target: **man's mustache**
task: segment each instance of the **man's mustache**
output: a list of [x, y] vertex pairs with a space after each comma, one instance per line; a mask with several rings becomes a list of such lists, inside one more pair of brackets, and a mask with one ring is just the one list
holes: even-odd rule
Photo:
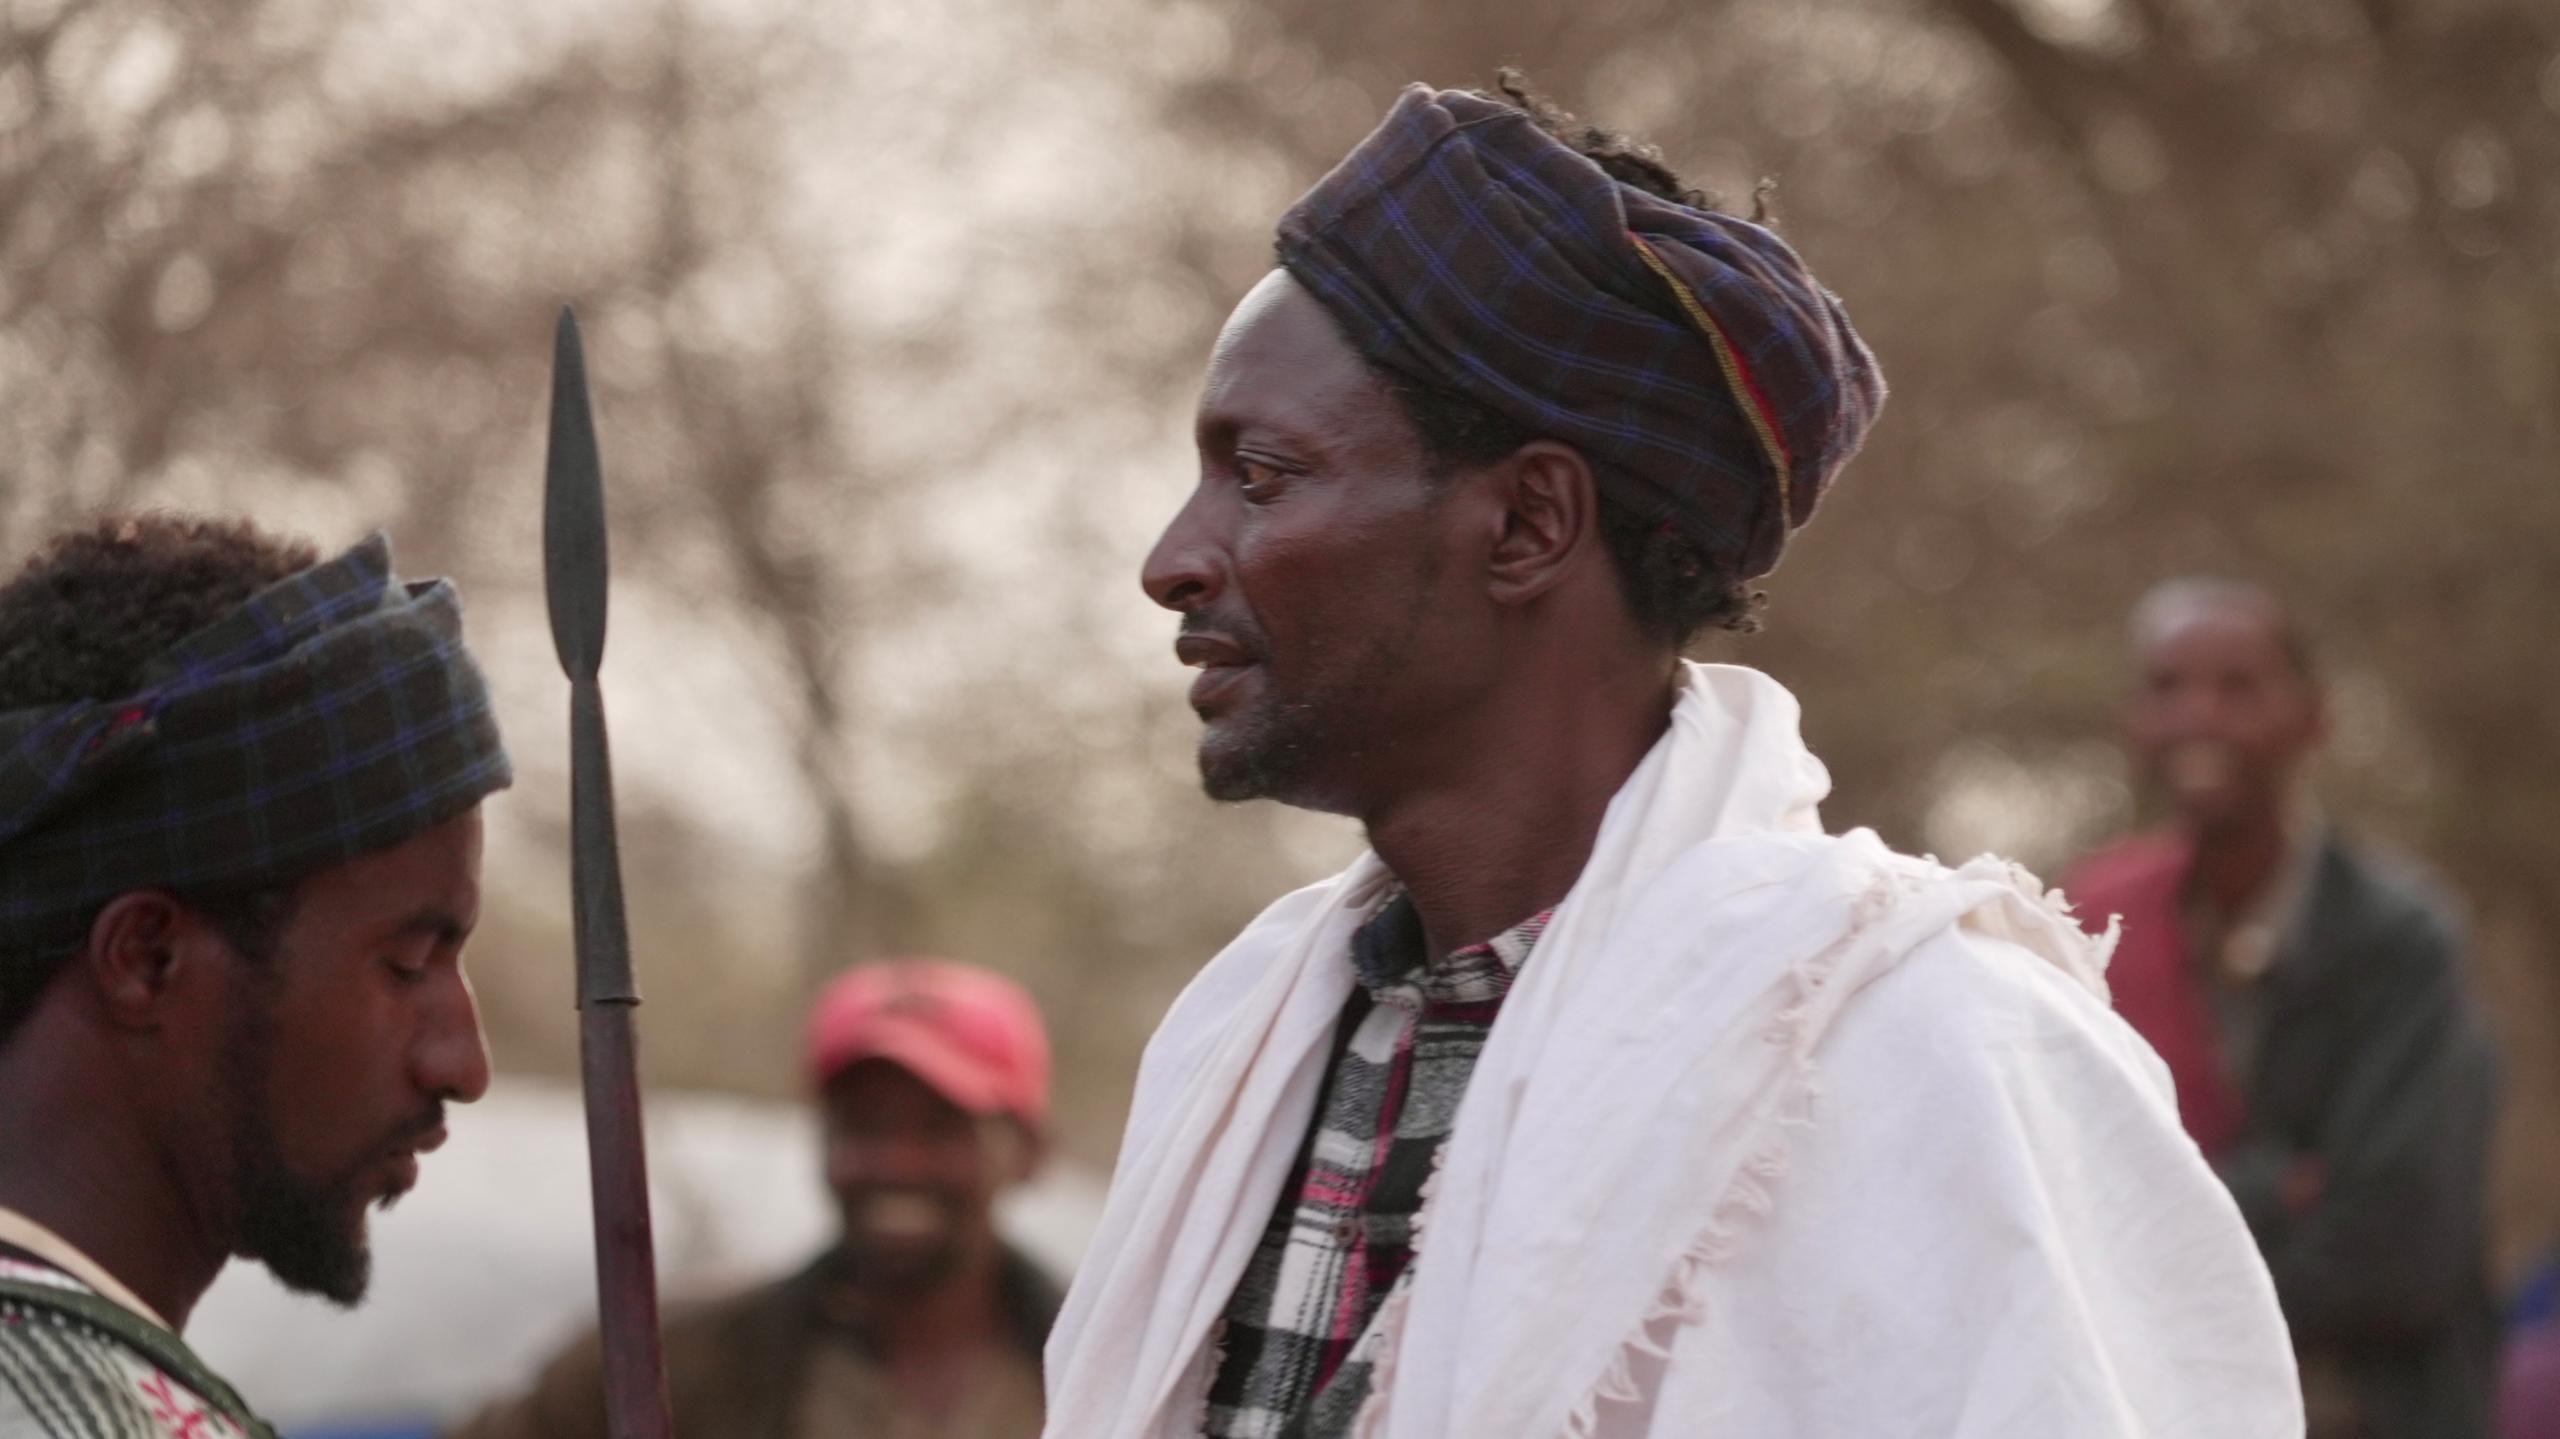
[[430, 1134], [445, 1127], [445, 1113], [442, 1100], [432, 1101], [415, 1117], [401, 1126], [388, 1146], [388, 1152], [395, 1153], [407, 1150]]
[[432, 1102], [412, 1117], [400, 1123], [384, 1141], [373, 1149], [358, 1163], [349, 1168], [345, 1182], [351, 1182], [375, 1166], [408, 1153], [428, 1136], [444, 1127], [446, 1114], [441, 1100]]
[[1213, 635], [1226, 639], [1245, 652], [1249, 659], [1259, 662], [1268, 658], [1268, 648], [1263, 635], [1251, 621], [1241, 616], [1222, 619], [1205, 611], [1193, 610], [1182, 613], [1178, 633], [1182, 635]]

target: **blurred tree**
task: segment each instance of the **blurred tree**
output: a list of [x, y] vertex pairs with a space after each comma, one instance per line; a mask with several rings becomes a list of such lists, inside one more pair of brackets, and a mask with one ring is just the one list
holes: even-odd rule
[[[12, 0], [0, 21], [0, 552], [106, 504], [240, 506], [323, 534], [390, 524], [407, 566], [462, 575], [525, 782], [501, 807], [480, 973], [491, 1028], [510, 1066], [568, 1067], [555, 679], [543, 646], [531, 523], [551, 308], [574, 297], [587, 324], [613, 494], [619, 596], [610, 664], [653, 1079], [785, 1089], [800, 999], [831, 970], [891, 948], [953, 949], [1021, 972], [1059, 1013], [1070, 1146], [1106, 1150], [1138, 1044], [1172, 990], [1246, 910], [1317, 861], [1270, 855], [1288, 817], [1198, 804], [1171, 662], [1129, 583], [1190, 351], [1214, 295], [1144, 279], [1151, 220], [1141, 200], [1154, 145], [1143, 106], [1092, 77], [1150, 79], [1156, 21], [1142, 6], [1094, 8], [1074, 26], [1006, 0], [847, 16], [826, 5], [436, 6], [273, 0], [219, 8], [144, 0]], [[1162, 674], [1163, 703], [1130, 703], [1137, 666]]]
[[46, 402], [14, 407], [9, 449], [22, 480], [0, 511], [0, 542], [98, 506], [167, 499], [255, 503], [278, 492], [352, 490], [345, 508], [398, 524], [410, 565], [460, 568], [481, 587], [529, 584], [531, 548], [517, 543], [529, 490], [527, 403], [545, 382], [534, 324], [558, 297], [579, 298], [599, 332], [598, 369], [626, 579], [721, 597], [732, 627], [765, 637], [780, 677], [773, 687], [821, 844], [809, 877], [811, 970], [864, 951], [870, 873], [838, 757], [846, 742], [845, 655], [863, 625], [807, 522], [823, 503], [851, 522], [869, 487], [829, 416], [850, 376], [829, 306], [772, 306], [765, 326], [741, 326], [720, 300], [736, 283], [811, 288], [815, 257], [783, 221], [759, 90], [783, 79], [781, 38], [765, 23], [696, 24], [670, 6], [651, 24], [552, 30], [462, 8], [440, 21], [292, 0], [228, 11], [108, 0], [16, 7], [0, 62], [0, 96], [25, 111], [0, 159], [0, 254], [14, 283], [0, 302], [0, 385]]
[[1769, 632], [1733, 649], [1797, 686], [1841, 787], [1832, 815], [1925, 847], [2006, 846], [2046, 866], [2137, 813], [2109, 732], [2125, 607], [2162, 573], [2211, 566], [2273, 579], [2318, 622], [2340, 690], [2333, 802], [2432, 859], [2473, 899], [2516, 1070], [2505, 1222], [2523, 1240], [2560, 1217], [2558, 838], [2560, 662], [2530, 631], [2560, 577], [2560, 14], [2537, 0], [1511, 0], [1391, 6], [1322, 0], [950, 0], [845, 9], [805, 0], [524, 7], [319, 0], [0, 0], [0, 550], [94, 505], [140, 501], [256, 506], [324, 530], [393, 523], [409, 564], [462, 573], [528, 775], [506, 807], [535, 866], [492, 872], [502, 929], [481, 966], [510, 1055], [564, 1061], [566, 966], [504, 964], [558, 943], [554, 706], [528, 528], [550, 308], [575, 296], [588, 323], [617, 510], [616, 723], [635, 820], [634, 898], [656, 1078], [782, 1087], [796, 997], [821, 971], [885, 947], [946, 948], [1020, 972], [1057, 1014], [1073, 1148], [1106, 1153], [1137, 1046], [1172, 991], [1255, 905], [1339, 856], [1340, 827], [1198, 802], [1177, 675], [1131, 579], [1186, 479], [1189, 388], [1222, 311], [1269, 262], [1270, 220], [1414, 78], [1467, 84], [1514, 60], [1570, 106], [1657, 139], [1681, 168], [1737, 202], [1772, 175], [1781, 222], [1849, 302], [1897, 387], [1876, 440], [1775, 582]]

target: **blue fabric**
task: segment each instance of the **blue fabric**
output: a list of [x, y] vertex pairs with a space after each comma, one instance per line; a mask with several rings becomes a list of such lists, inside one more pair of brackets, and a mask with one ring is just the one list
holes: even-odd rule
[[1618, 181], [1513, 106], [1477, 94], [1410, 86], [1381, 125], [1282, 218], [1277, 242], [1281, 263], [1326, 305], [1366, 355], [1396, 372], [1470, 396], [1538, 433], [1574, 444], [1635, 504], [1689, 533], [1712, 558], [1748, 577], [1766, 573], [1870, 428], [1885, 396], [1880, 372], [1840, 306], [1775, 232], [1751, 221], [1666, 200]]
[[2535, 1329], [2560, 1323], [2560, 1255], [2552, 1255], [2528, 1275], [2509, 1306], [2508, 1323], [2514, 1330]]
[[339, 557], [277, 583], [155, 660], [137, 694], [0, 713], [0, 960], [22, 960], [71, 943], [98, 904], [134, 887], [229, 887], [274, 881], [390, 846], [467, 809], [512, 780], [481, 675], [462, 643], [458, 597], [448, 582], [395, 583], [386, 541], [378, 534]]

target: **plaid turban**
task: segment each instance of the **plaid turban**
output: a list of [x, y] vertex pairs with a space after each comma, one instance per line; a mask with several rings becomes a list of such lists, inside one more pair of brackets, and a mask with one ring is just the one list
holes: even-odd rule
[[393, 582], [387, 541], [377, 534], [337, 558], [276, 583], [155, 659], [135, 695], [0, 712], [0, 962], [75, 946], [99, 904], [137, 887], [224, 888], [270, 883], [395, 845], [509, 785], [512, 776], [478, 669], [462, 645], [457, 594], [448, 581]]
[[1747, 578], [1766, 573], [1870, 428], [1885, 395], [1879, 371], [1838, 304], [1783, 241], [1761, 225], [1662, 199], [1616, 180], [1513, 106], [1471, 93], [1410, 85], [1381, 125], [1282, 218], [1277, 238], [1280, 262], [1327, 307], [1366, 356], [1394, 371], [1459, 393], [1584, 452], [1621, 497], [1689, 535], [1714, 559]]

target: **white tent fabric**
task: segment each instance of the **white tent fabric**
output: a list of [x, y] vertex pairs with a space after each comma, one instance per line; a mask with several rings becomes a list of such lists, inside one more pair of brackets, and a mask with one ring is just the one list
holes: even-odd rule
[[[283, 1290], [258, 1265], [234, 1263], [213, 1287], [188, 1324], [188, 1341], [270, 1419], [286, 1428], [362, 1425], [428, 1427], [525, 1384], [551, 1352], [593, 1319], [595, 1291], [583, 1114], [575, 1087], [539, 1080], [503, 1080], [483, 1102], [450, 1112], [451, 1142], [426, 1159], [419, 1189], [373, 1220], [374, 1284], [365, 1305], [351, 1313]], [[647, 1134], [661, 1291], [669, 1298], [698, 1295], [783, 1272], [815, 1253], [832, 1231], [813, 1116], [801, 1106], [704, 1094], [652, 1094], [647, 1101]], [[1063, 1278], [1081, 1253], [1099, 1215], [1102, 1187], [1092, 1176], [1057, 1166], [1009, 1198], [1002, 1219], [1008, 1234]]]

